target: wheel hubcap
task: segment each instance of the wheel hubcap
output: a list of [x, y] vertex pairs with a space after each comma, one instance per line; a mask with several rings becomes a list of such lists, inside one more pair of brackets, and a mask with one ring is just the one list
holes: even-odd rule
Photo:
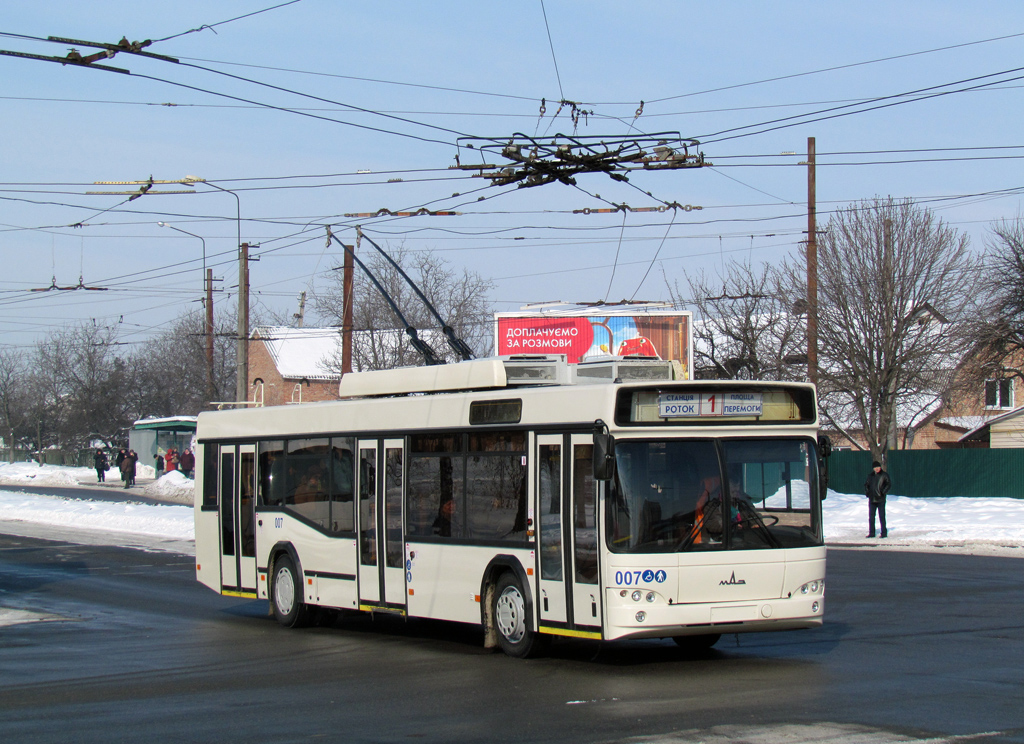
[[517, 643], [522, 640], [526, 632], [525, 621], [525, 604], [522, 596], [516, 587], [507, 587], [498, 598], [496, 605], [496, 621], [498, 629], [502, 636], [512, 643]]
[[291, 571], [286, 568], [281, 568], [276, 574], [274, 598], [276, 606], [282, 615], [288, 615], [292, 610], [294, 605], [295, 589], [295, 584]]

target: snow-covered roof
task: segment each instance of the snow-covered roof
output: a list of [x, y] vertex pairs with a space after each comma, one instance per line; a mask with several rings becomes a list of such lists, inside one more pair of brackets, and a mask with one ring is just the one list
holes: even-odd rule
[[949, 416], [939, 418], [936, 423], [951, 428], [958, 428], [967, 431], [971, 430], [983, 425], [990, 420], [990, 417], [976, 415], [974, 416]]
[[164, 428], [177, 430], [190, 429], [194, 429], [198, 418], [194, 416], [173, 416], [159, 418], [155, 417], [142, 419], [138, 420], [133, 423], [133, 428], [138, 429], [159, 429]]
[[338, 380], [341, 374], [331, 371], [327, 363], [341, 354], [341, 330], [337, 328], [295, 328], [276, 326], [262, 326], [253, 331], [253, 338], [262, 340], [275, 365], [285, 379]]
[[991, 417], [967, 432], [957, 440], [961, 442], [978, 439], [981, 434], [994, 423], [1001, 422], [1024, 414], [1024, 406], [1022, 406], [997, 416]]

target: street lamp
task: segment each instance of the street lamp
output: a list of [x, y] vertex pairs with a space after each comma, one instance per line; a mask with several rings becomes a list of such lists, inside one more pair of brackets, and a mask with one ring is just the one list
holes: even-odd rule
[[157, 222], [158, 226], [168, 228], [184, 234], [189, 235], [198, 239], [202, 242], [203, 256], [203, 276], [205, 281], [206, 271], [206, 250], [205, 239], [196, 234], [174, 226], [165, 222]]
[[239, 273], [238, 328], [237, 334], [236, 357], [236, 401], [241, 402], [248, 400], [248, 365], [249, 307], [248, 244], [241, 243], [240, 223], [240, 199], [236, 193], [193, 175], [185, 175], [184, 183], [202, 183], [223, 192], [231, 194], [236, 200], [237, 216], [236, 220], [238, 245]]
[[199, 239], [202, 243], [203, 257], [203, 274], [205, 286], [205, 298], [204, 302], [205, 310], [205, 346], [207, 365], [207, 398], [212, 400], [214, 392], [213, 316], [212, 295], [212, 270], [206, 269], [206, 246], [204, 237], [164, 222], [157, 222], [158, 226], [168, 228]]

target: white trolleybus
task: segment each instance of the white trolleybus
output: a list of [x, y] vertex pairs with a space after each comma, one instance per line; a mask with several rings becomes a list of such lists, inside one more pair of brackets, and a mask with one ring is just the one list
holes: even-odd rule
[[195, 519], [197, 579], [220, 594], [267, 599], [280, 624], [300, 626], [315, 608], [392, 613], [482, 625], [486, 644], [514, 656], [532, 655], [554, 635], [596, 639], [673, 638], [682, 646], [708, 647], [724, 633], [812, 628], [823, 623], [825, 564], [821, 511], [827, 439], [818, 442], [815, 391], [810, 384], [730, 381], [675, 381], [672, 362], [629, 358], [568, 366], [564, 357], [507, 357], [343, 376], [340, 401], [200, 413]]

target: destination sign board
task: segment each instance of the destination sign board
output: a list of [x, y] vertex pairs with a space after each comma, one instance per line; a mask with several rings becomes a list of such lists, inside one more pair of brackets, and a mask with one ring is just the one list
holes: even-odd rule
[[760, 392], [736, 393], [697, 393], [676, 392], [660, 394], [658, 398], [660, 417], [665, 418], [726, 416], [753, 416], [758, 417], [763, 414], [763, 398]]

